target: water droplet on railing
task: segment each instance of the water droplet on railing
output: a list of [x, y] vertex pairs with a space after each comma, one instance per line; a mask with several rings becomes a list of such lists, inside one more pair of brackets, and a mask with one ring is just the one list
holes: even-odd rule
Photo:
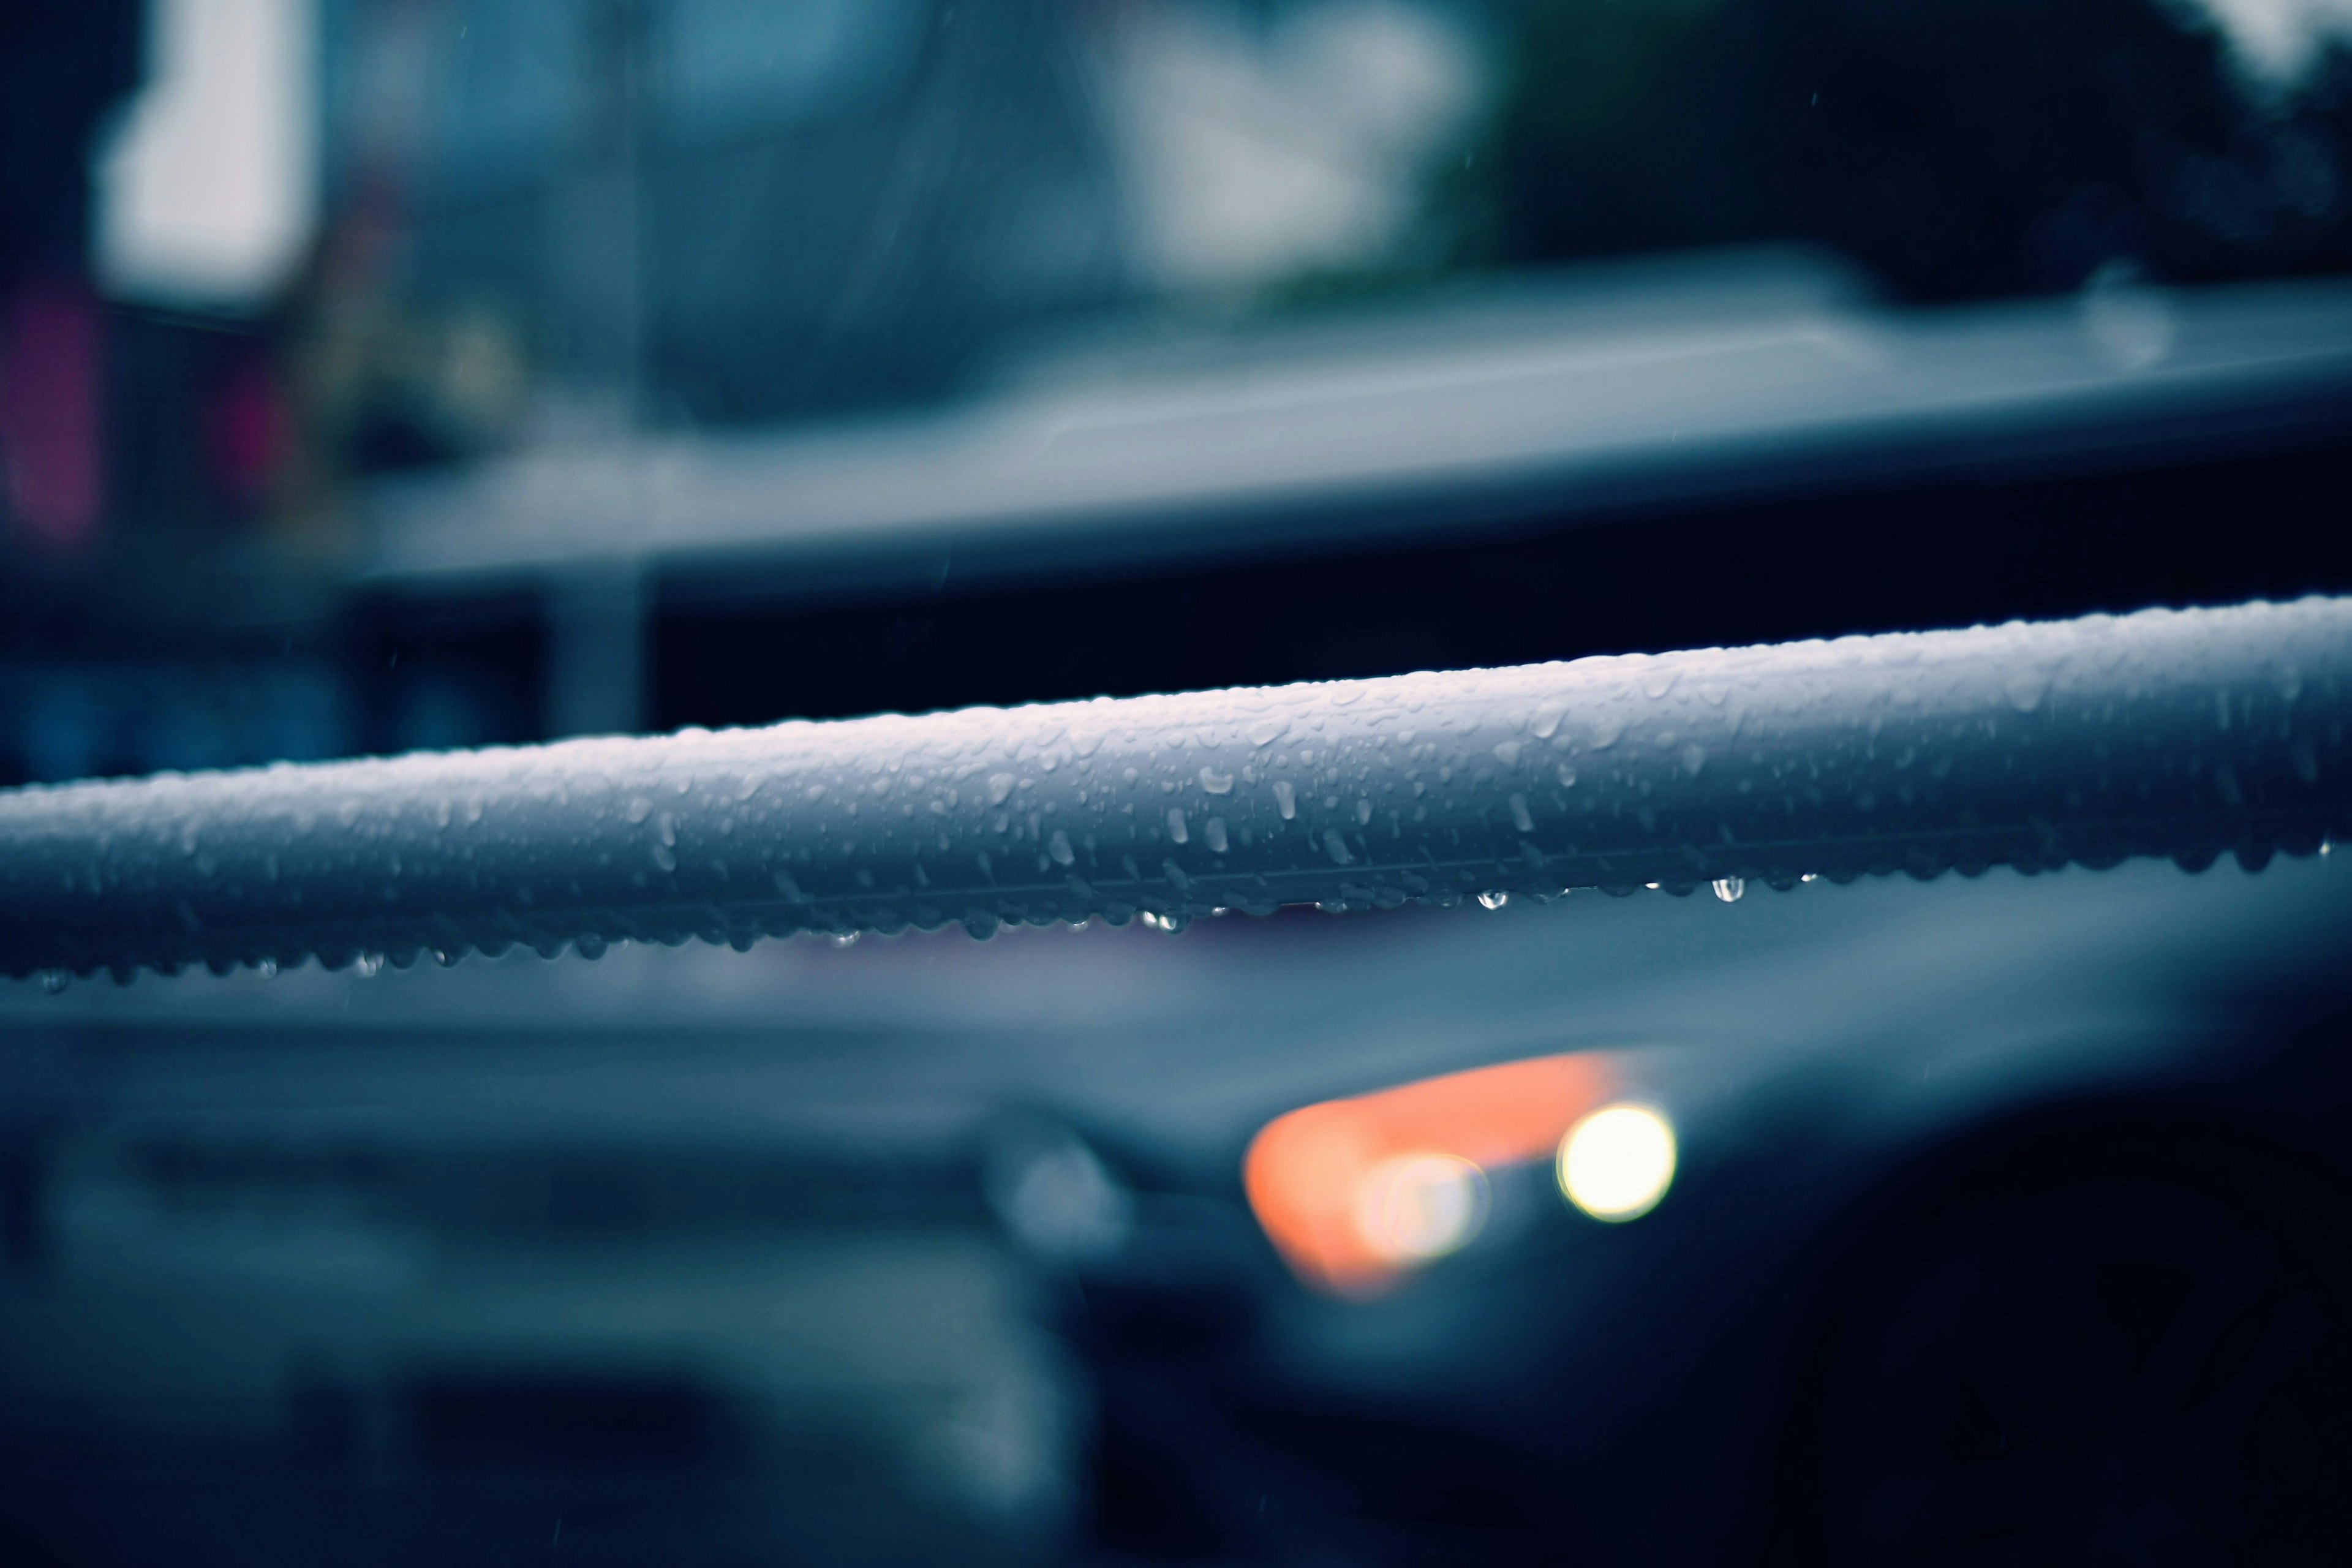
[[1735, 903], [1743, 897], [1746, 888], [1745, 879], [1737, 877], [1728, 877], [1715, 879], [1712, 884], [1714, 894], [1724, 903]]
[[1507, 891], [1496, 889], [1479, 892], [1476, 897], [1477, 902], [1487, 910], [1500, 910], [1507, 905], [1510, 896]]

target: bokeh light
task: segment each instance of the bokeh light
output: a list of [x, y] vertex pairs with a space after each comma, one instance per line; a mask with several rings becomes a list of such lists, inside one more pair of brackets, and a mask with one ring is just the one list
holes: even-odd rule
[[1639, 1217], [1655, 1206], [1672, 1184], [1677, 1163], [1676, 1139], [1671, 1125], [1660, 1111], [1646, 1106], [1621, 1102], [1595, 1110], [1577, 1122], [1561, 1141], [1558, 1163], [1559, 1184], [1569, 1200], [1586, 1214], [1603, 1221], [1621, 1222]]
[[1260, 1131], [1244, 1159], [1244, 1183], [1253, 1211], [1285, 1259], [1304, 1281], [1336, 1294], [1360, 1297], [1380, 1293], [1419, 1266], [1468, 1243], [1486, 1218], [1486, 1173], [1548, 1158], [1580, 1114], [1609, 1100], [1614, 1074], [1598, 1053], [1571, 1053], [1471, 1069], [1303, 1107], [1274, 1121]]
[[1400, 1261], [1428, 1261], [1458, 1250], [1474, 1238], [1486, 1223], [1489, 1188], [1484, 1171], [1469, 1161], [1440, 1152], [1402, 1155], [1377, 1165], [1361, 1183], [1358, 1197], [1358, 1226], [1369, 1246]]

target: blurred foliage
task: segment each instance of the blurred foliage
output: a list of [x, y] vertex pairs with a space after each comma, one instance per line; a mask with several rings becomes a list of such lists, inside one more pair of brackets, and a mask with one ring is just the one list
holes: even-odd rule
[[1442, 180], [1435, 206], [1463, 264], [1485, 268], [1748, 240], [1803, 239], [1832, 245], [1866, 264], [1904, 297], [1941, 300], [2069, 289], [2118, 262], [2179, 281], [2342, 268], [2352, 262], [2343, 162], [2352, 67], [2340, 53], [2322, 59], [2295, 89], [2242, 76], [2220, 36], [2186, 12], [2148, 0], [1523, 0], [1500, 10], [1505, 78], [1485, 142]]

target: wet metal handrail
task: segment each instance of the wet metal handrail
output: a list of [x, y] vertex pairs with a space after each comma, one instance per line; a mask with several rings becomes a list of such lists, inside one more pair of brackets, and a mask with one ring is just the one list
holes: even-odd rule
[[1707, 882], [2108, 864], [2128, 857], [2306, 854], [2352, 825], [2352, 599], [2300, 602], [1342, 682], [814, 723], [0, 792], [0, 973], [17, 975], [419, 956], [695, 937], [747, 945], [760, 935], [1136, 917], [1166, 921], [1306, 902], [1360, 909], [1495, 892], [1696, 888]]

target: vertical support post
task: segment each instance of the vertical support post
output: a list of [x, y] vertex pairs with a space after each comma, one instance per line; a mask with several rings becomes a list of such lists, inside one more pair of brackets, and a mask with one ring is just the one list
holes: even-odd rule
[[634, 428], [639, 414], [643, 330], [642, 234], [640, 148], [646, 82], [646, 8], [640, 0], [596, 0], [580, 9], [584, 66], [580, 100], [583, 110], [570, 165], [558, 176], [548, 242], [562, 397], [592, 439]]

